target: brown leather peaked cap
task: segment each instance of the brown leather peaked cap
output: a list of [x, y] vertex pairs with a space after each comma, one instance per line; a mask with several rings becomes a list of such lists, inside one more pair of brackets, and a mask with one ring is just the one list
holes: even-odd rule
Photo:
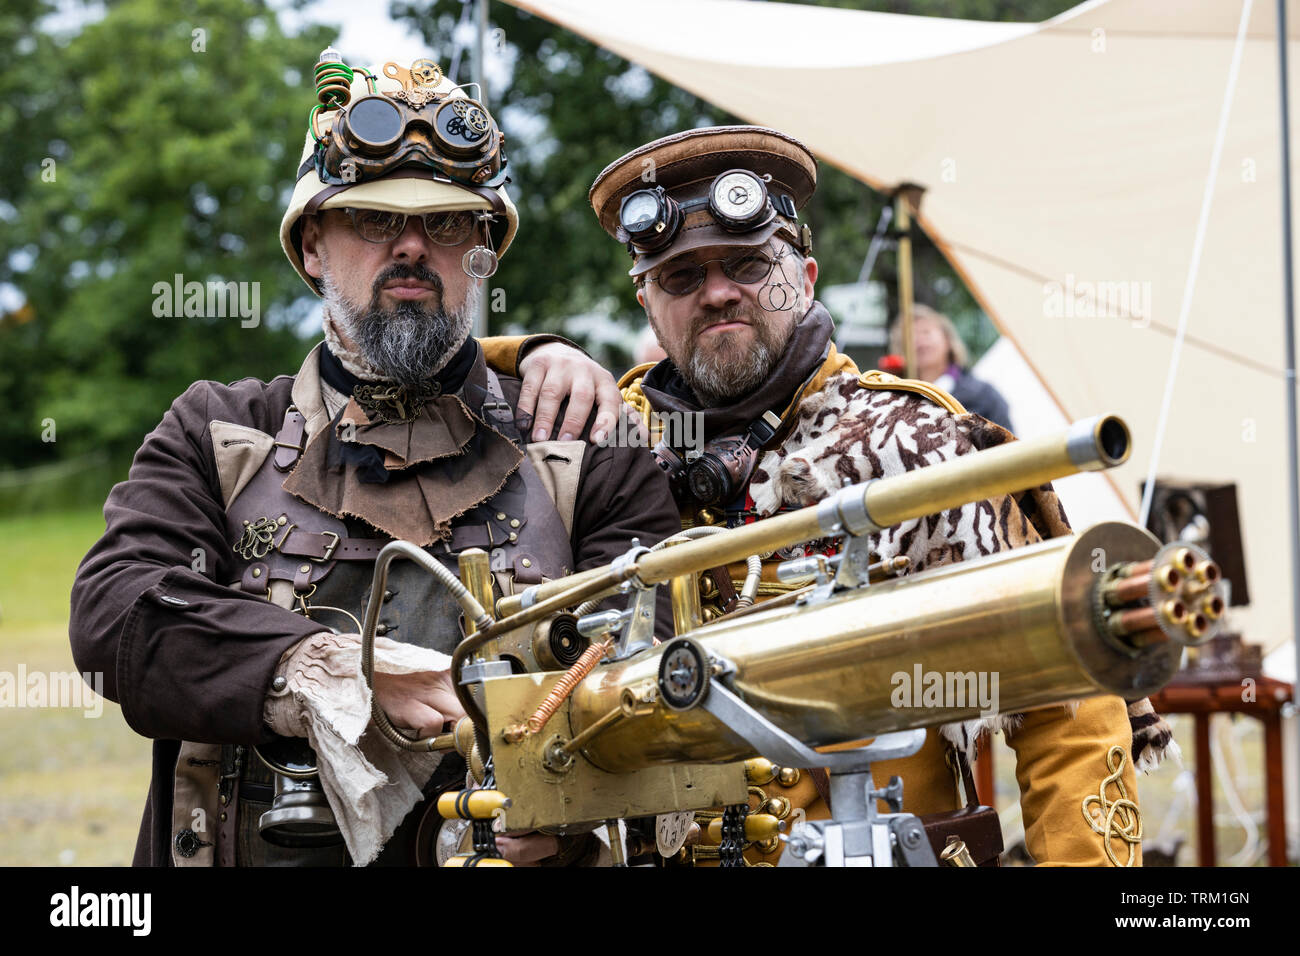
[[[768, 192], [789, 195], [797, 212], [808, 202], [816, 188], [817, 166], [813, 154], [797, 139], [772, 129], [755, 126], [725, 126], [688, 130], [655, 140], [628, 153], [606, 167], [592, 185], [588, 198], [606, 232], [621, 242], [619, 212], [623, 199], [637, 190], [662, 186], [668, 195], [681, 203], [705, 196], [714, 178], [727, 170], [744, 169], [761, 176], [769, 175]], [[675, 240], [664, 249], [652, 254], [636, 255], [629, 275], [637, 276], [682, 253], [699, 248], [730, 245], [760, 246], [778, 232], [798, 247], [801, 243], [801, 228], [795, 220], [779, 214], [770, 224], [748, 233], [733, 233], [722, 228], [705, 208], [689, 211]]]

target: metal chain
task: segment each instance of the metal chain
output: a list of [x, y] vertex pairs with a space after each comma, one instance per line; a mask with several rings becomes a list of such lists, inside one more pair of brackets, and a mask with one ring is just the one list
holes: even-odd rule
[[719, 867], [744, 867], [745, 863], [743, 854], [746, 845], [745, 834], [745, 820], [749, 812], [748, 803], [725, 806], [722, 816], [722, 831], [719, 849]]
[[472, 820], [472, 837], [474, 853], [470, 865], [476, 864], [478, 860], [485, 858], [500, 858], [501, 854], [495, 840], [495, 834], [493, 829], [494, 819], [490, 818], [485, 820]]

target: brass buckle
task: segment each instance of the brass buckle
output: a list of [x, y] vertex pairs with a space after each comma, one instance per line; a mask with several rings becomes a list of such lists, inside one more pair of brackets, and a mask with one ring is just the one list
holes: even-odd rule
[[311, 562], [322, 563], [331, 559], [341, 540], [341, 536], [336, 533], [328, 531], [319, 532], [324, 535], [330, 535], [334, 540], [328, 546], [323, 556], [319, 558], [310, 558]]

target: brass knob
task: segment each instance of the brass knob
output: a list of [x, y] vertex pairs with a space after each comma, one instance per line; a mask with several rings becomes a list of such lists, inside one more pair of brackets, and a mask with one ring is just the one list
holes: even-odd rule
[[792, 807], [791, 801], [785, 797], [779, 796], [770, 796], [766, 803], [766, 812], [771, 814], [780, 819], [784, 819], [790, 814]]
[[[781, 823], [777, 817], [767, 814], [750, 814], [745, 817], [744, 832], [746, 841], [758, 841], [772, 839], [780, 833]], [[722, 836], [722, 819], [718, 818], [710, 822], [708, 830], [711, 839], [720, 843]]]
[[945, 848], [940, 854], [940, 862], [945, 865], [956, 867], [975, 867], [976, 865], [965, 844], [961, 839], [954, 835], [948, 837]]

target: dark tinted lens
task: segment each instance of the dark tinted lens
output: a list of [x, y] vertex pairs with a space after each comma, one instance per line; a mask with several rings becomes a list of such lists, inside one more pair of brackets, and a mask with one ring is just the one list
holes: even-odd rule
[[353, 211], [353, 219], [356, 229], [363, 239], [373, 242], [384, 242], [389, 241], [398, 235], [404, 226], [406, 217], [402, 214], [376, 210], [361, 209]]
[[704, 265], [694, 265], [676, 268], [661, 275], [657, 281], [661, 288], [670, 294], [677, 295], [683, 295], [689, 293], [701, 283], [708, 267]]
[[368, 97], [357, 102], [348, 111], [348, 125], [352, 134], [361, 141], [373, 145], [384, 145], [396, 139], [401, 131], [401, 114], [396, 105], [380, 97]]
[[474, 216], [465, 210], [445, 213], [428, 214], [424, 217], [425, 229], [431, 240], [439, 245], [454, 246], [462, 244], [471, 234], [474, 223]]
[[723, 261], [723, 273], [735, 281], [745, 284], [750, 284], [765, 278], [771, 270], [772, 261], [760, 253], [751, 253]]

